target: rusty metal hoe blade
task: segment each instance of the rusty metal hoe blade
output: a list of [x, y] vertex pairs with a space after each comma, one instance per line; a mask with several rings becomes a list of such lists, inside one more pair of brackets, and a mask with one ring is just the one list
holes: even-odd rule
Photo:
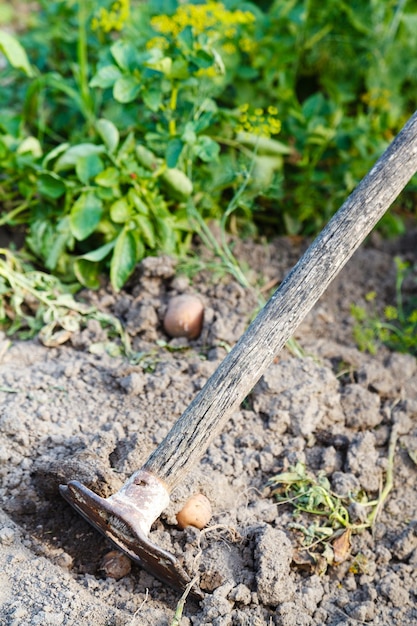
[[152, 524], [168, 504], [171, 492], [199, 459], [258, 380], [333, 279], [353, 254], [417, 170], [417, 113], [415, 113], [371, 170], [311, 245], [237, 343], [141, 469], [135, 472], [118, 492], [106, 499], [100, 497], [75, 480], [60, 488], [62, 495], [77, 511], [130, 557], [163, 581], [182, 590], [190, 580], [175, 557], [149, 541], [148, 534]]
[[[72, 481], [67, 485], [60, 485], [60, 491], [63, 496], [82, 516], [109, 539], [119, 549], [123, 551], [134, 561], [152, 573], [162, 581], [175, 588], [182, 590], [189, 584], [190, 578], [174, 555], [156, 545], [147, 538], [151, 525], [169, 503], [169, 496], [163, 485], [152, 475], [139, 469], [130, 479], [119, 492], [107, 498], [100, 497], [78, 481]], [[200, 595], [197, 589], [192, 589], [193, 595]]]

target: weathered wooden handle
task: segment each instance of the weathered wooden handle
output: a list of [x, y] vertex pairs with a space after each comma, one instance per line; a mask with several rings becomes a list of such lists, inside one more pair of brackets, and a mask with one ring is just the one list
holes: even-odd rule
[[213, 439], [219, 434], [226, 422], [271, 363], [297, 327], [326, 289], [330, 282], [340, 271], [417, 170], [417, 111], [370, 171], [308, 249], [218, 368], [149, 458], [144, 467], [165, 481], [170, 490], [181, 481], [192, 465], [200, 459]]

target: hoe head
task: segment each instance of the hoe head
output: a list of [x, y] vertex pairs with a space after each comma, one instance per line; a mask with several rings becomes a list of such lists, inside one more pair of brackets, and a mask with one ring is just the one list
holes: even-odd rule
[[[78, 481], [74, 480], [65, 485], [60, 485], [60, 491], [63, 497], [91, 524], [104, 535], [119, 549], [128, 555], [131, 559], [163, 582], [183, 592], [192, 580], [174, 555], [159, 547], [148, 539], [147, 534], [150, 528], [149, 519], [149, 513], [142, 513], [138, 508], [116, 494], [107, 499], [99, 496]], [[189, 593], [195, 597], [201, 599], [202, 595], [201, 591], [193, 587]]]

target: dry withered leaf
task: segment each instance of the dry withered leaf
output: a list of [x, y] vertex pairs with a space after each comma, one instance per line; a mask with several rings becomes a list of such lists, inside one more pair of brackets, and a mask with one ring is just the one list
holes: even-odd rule
[[350, 554], [351, 542], [350, 543], [351, 533], [351, 529], [348, 528], [339, 536], [333, 541], [332, 545], [334, 553], [334, 563], [337, 564], [344, 562]]

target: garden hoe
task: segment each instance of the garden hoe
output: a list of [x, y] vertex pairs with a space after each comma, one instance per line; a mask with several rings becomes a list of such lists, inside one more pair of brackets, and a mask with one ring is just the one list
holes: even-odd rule
[[184, 589], [191, 580], [175, 556], [157, 546], [148, 539], [148, 534], [153, 523], [169, 503], [171, 491], [181, 482], [190, 469], [203, 455], [211, 442], [220, 432], [227, 421], [269, 366], [300, 323], [417, 170], [417, 111], [404, 127], [382, 156], [304, 254], [234, 347], [143, 466], [132, 475], [118, 492], [107, 498], [100, 497], [76, 480], [60, 486], [63, 497], [89, 522], [132, 559], [160, 579], [178, 589]]

